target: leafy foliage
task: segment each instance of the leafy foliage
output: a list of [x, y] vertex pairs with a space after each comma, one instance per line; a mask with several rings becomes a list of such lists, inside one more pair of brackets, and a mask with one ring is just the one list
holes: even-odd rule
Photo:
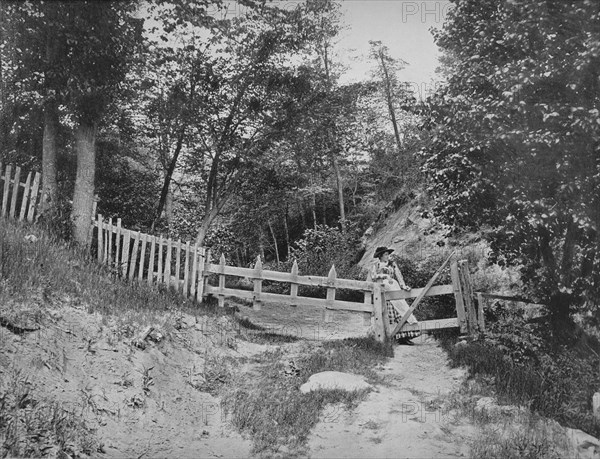
[[444, 28], [436, 33], [437, 42], [447, 55], [448, 84], [431, 102], [429, 126], [434, 137], [430, 146], [425, 151], [425, 170], [431, 179], [430, 191], [437, 201], [436, 214], [457, 230], [468, 230], [490, 224], [494, 229], [490, 237], [494, 261], [522, 267], [523, 279], [533, 295], [549, 305], [560, 324], [575, 309], [580, 308], [594, 315], [599, 313], [597, 300], [600, 296], [600, 193], [600, 125], [598, 121], [600, 89], [596, 81], [600, 65], [597, 57], [600, 46], [599, 10], [596, 2], [522, 0], [509, 2], [494, 0], [482, 2], [469, 0], [456, 3]]

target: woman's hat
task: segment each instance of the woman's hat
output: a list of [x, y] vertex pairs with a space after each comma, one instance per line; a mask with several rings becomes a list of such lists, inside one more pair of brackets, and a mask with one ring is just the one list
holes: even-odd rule
[[394, 252], [394, 249], [391, 249], [384, 246], [382, 246], [377, 248], [374, 254], [374, 258], [379, 258], [385, 253], [390, 253]]

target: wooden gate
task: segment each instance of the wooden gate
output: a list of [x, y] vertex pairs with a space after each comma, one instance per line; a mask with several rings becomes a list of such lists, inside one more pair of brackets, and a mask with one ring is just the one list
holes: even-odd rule
[[[420, 331], [425, 333], [437, 330], [455, 328], [459, 328], [461, 333], [473, 334], [484, 330], [483, 301], [475, 302], [467, 260], [462, 260], [451, 262], [450, 268], [452, 284], [442, 285], [429, 285], [423, 288], [413, 289], [406, 291], [382, 292], [379, 296], [379, 305], [374, 304], [375, 314], [382, 319], [376, 322], [376, 338], [381, 341], [390, 338], [401, 331]], [[453, 294], [455, 298], [457, 316], [451, 318], [422, 321], [417, 324], [409, 324], [404, 321], [392, 328], [387, 319], [387, 301], [402, 299], [406, 300], [413, 298], [414, 302], [406, 316], [406, 318], [418, 307], [416, 303], [426, 296], [448, 295]]]

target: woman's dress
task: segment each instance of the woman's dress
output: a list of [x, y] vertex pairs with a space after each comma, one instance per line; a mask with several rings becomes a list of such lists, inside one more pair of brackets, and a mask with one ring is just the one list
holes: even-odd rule
[[[385, 292], [402, 290], [401, 285], [405, 286], [404, 280], [400, 271], [395, 264], [391, 265], [377, 260], [371, 268], [371, 277], [373, 281], [380, 282]], [[395, 326], [410, 308], [407, 302], [402, 299], [397, 300], [386, 300], [388, 318], [390, 325]], [[421, 335], [421, 331], [407, 331], [397, 333], [394, 338], [398, 339], [413, 338]], [[406, 322], [413, 325], [419, 323], [412, 313]]]

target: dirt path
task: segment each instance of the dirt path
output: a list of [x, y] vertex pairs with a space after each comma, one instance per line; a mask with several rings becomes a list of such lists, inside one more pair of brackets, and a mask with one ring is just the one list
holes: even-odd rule
[[437, 458], [468, 456], [468, 439], [473, 433], [471, 426], [459, 424], [443, 403], [445, 396], [458, 387], [464, 375], [463, 369], [449, 369], [444, 353], [432, 338], [417, 339], [415, 346], [398, 346], [395, 350], [395, 357], [377, 371], [389, 381], [389, 386], [378, 386], [353, 412], [348, 412], [342, 407], [331, 407], [316, 426], [309, 441], [310, 457], [317, 458], [349, 457], [390, 458]]
[[[355, 457], [427, 458], [468, 456], [468, 440], [473, 434], [472, 426], [462, 424], [447, 408], [444, 402], [450, 392], [458, 388], [465, 376], [464, 369], [450, 369], [445, 353], [433, 338], [424, 336], [414, 340], [416, 346], [396, 346], [394, 358], [377, 370], [389, 384], [385, 386], [379, 385], [353, 412], [347, 412], [343, 406], [330, 406], [322, 415], [309, 440], [309, 457], [320, 458]], [[248, 317], [251, 321], [277, 333], [286, 333], [313, 341], [363, 336], [367, 333], [368, 323], [361, 314], [333, 310], [329, 322], [325, 322], [322, 311], [317, 308], [296, 308], [273, 305], [264, 305], [259, 312], [243, 306], [239, 313]]]

